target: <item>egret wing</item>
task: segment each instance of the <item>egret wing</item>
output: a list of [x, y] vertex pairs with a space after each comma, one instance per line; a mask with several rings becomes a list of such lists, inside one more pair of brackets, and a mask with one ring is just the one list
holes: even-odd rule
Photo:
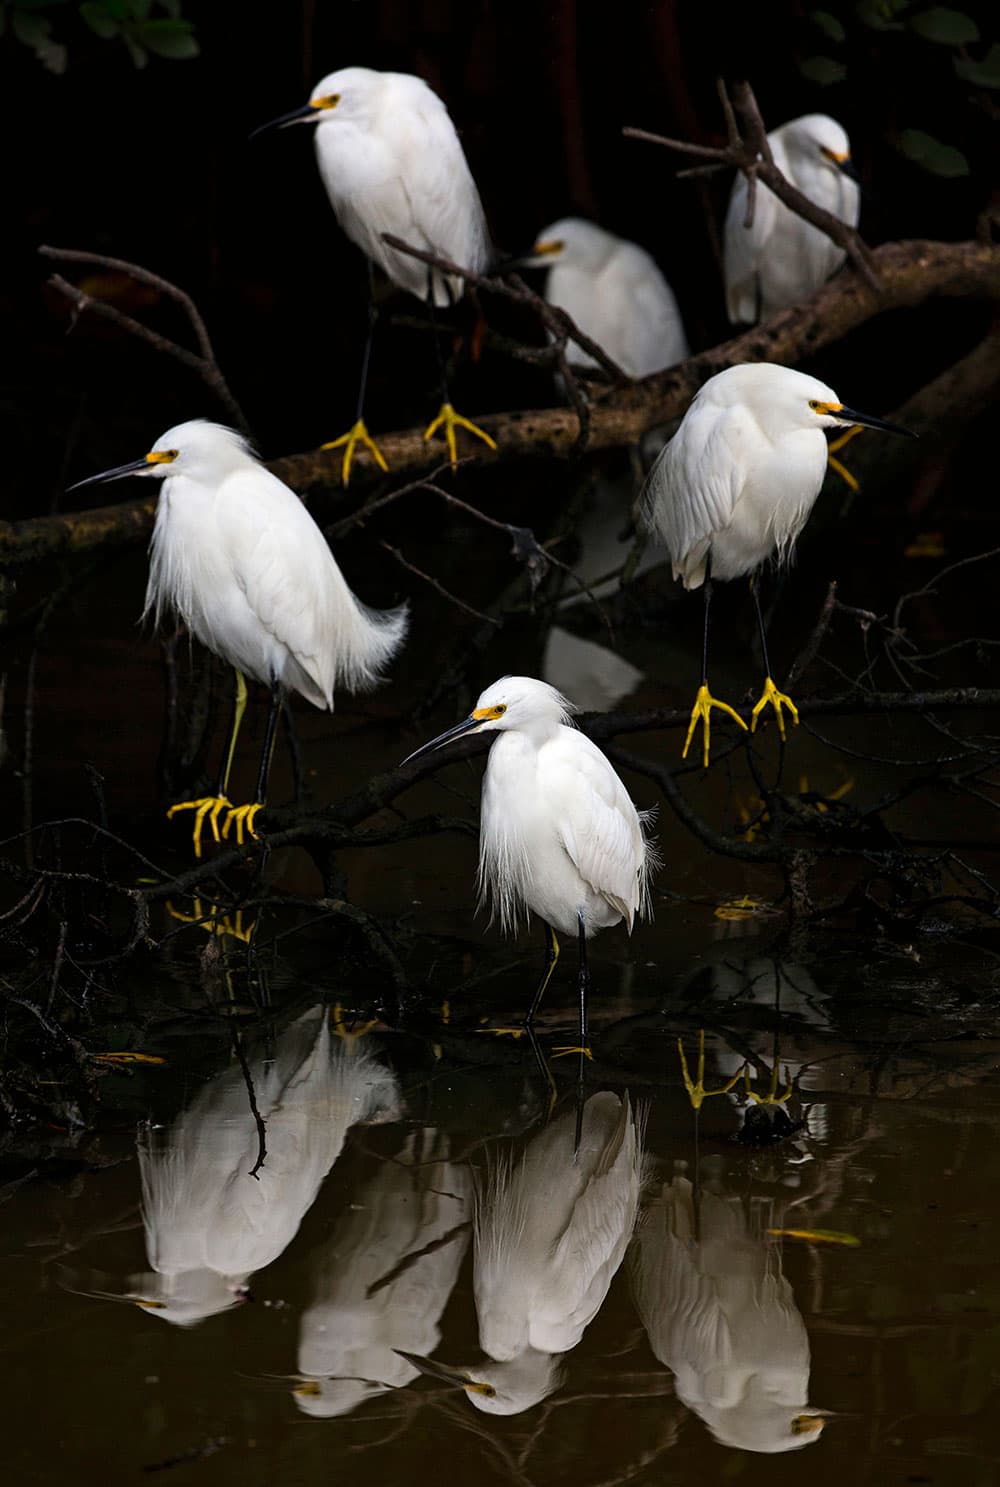
[[292, 656], [301, 672], [311, 681], [314, 694], [304, 693], [319, 706], [330, 705], [333, 682], [330, 654], [337, 599], [347, 588], [323, 536], [298, 496], [265, 469], [235, 472], [221, 485], [216, 505], [217, 535], [221, 549], [229, 555], [232, 574], [258, 624]]
[[646, 848], [637, 811], [618, 776], [601, 750], [579, 731], [563, 726], [554, 740], [544, 745], [539, 754], [539, 781], [541, 798], [551, 801], [560, 841], [584, 881], [622, 915], [631, 931], [633, 917], [641, 902]]
[[625, 259], [621, 285], [625, 300], [621, 312], [631, 327], [629, 339], [630, 358], [634, 375], [644, 376], [685, 359], [690, 353], [676, 297], [653, 259], [644, 250], [634, 249]]
[[749, 228], [745, 227], [748, 193], [747, 179], [741, 172], [733, 186], [725, 219], [723, 255], [728, 317], [731, 323], [754, 323], [758, 317], [758, 275], [761, 262], [767, 251], [779, 214], [779, 201], [768, 188], [759, 183], [755, 196], [753, 220]]
[[728, 527], [743, 489], [743, 450], [756, 435], [750, 414], [739, 403], [723, 407], [700, 395], [694, 400], [673, 440], [661, 452], [650, 471], [641, 497], [645, 521], [670, 552], [674, 578], [682, 578], [687, 588], [698, 587], [704, 581], [706, 560], [714, 537]]

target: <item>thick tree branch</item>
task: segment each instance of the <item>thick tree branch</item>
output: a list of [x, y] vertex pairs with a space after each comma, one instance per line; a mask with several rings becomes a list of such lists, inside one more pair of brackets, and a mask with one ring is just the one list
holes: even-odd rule
[[[874, 252], [881, 288], [878, 297], [857, 276], [841, 274], [803, 303], [675, 367], [641, 381], [594, 391], [588, 445], [591, 450], [631, 445], [650, 429], [680, 417], [698, 388], [713, 374], [736, 363], [767, 360], [793, 365], [837, 341], [882, 311], [919, 305], [936, 297], [1000, 301], [1000, 245], [976, 242], [950, 243], [917, 240], [883, 245]], [[112, 506], [0, 524], [0, 566], [50, 555], [145, 540], [152, 528], [155, 500], [142, 498]], [[497, 458], [506, 462], [568, 456], [577, 441], [578, 423], [575, 413], [564, 407], [480, 417], [479, 422], [499, 443]], [[339, 488], [341, 460], [337, 451], [316, 450], [271, 461], [267, 467], [297, 490]], [[439, 465], [440, 453], [426, 444], [416, 429], [379, 435], [379, 442], [394, 475], [414, 476]], [[346, 508], [357, 496], [353, 484], [349, 492], [337, 491], [337, 501]], [[355, 473], [358, 487], [378, 474], [360, 466]]]

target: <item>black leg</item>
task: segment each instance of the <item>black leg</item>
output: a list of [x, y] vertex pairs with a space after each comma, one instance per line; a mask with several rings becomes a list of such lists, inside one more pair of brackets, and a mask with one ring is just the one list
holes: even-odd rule
[[433, 271], [428, 274], [428, 288], [426, 302], [430, 321], [439, 377], [442, 393], [442, 404], [449, 404], [450, 400], [445, 361], [439, 338], [434, 293]]
[[558, 940], [550, 925], [544, 923], [547, 951], [545, 965], [527, 1014], [524, 1020], [525, 1028], [532, 1029], [534, 1018], [558, 960], [560, 948]]
[[578, 913], [579, 972], [578, 979], [579, 1003], [579, 1021], [580, 1049], [586, 1049], [588, 1029], [587, 1018], [587, 999], [591, 982], [587, 959], [585, 923], [582, 913]]
[[709, 617], [712, 594], [712, 583], [709, 566], [706, 570], [706, 575], [703, 587], [704, 609], [703, 652], [702, 683], [707, 686], [707, 670], [709, 631]]
[[765, 673], [767, 677], [771, 676], [764, 621], [759, 598], [759, 574], [753, 574], [750, 578], [750, 587], [754, 602], [757, 620]]
[[366, 257], [368, 280], [368, 323], [362, 361], [357, 407], [356, 422], [362, 422], [372, 346], [378, 315], [378, 311], [375, 301], [374, 269], [372, 261]]
[[273, 754], [277, 724], [283, 701], [283, 692], [280, 682], [273, 681], [271, 687], [271, 700], [258, 778], [256, 800], [258, 804], [263, 804], [266, 799], [267, 783]]

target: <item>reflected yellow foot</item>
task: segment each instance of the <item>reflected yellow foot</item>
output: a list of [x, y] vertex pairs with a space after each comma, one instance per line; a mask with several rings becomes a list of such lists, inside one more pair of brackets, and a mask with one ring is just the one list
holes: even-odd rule
[[715, 1095], [728, 1093], [735, 1086], [744, 1070], [739, 1070], [727, 1084], [716, 1090], [706, 1090], [704, 1086], [705, 1058], [705, 1040], [704, 1029], [700, 1029], [698, 1037], [697, 1079], [692, 1081], [682, 1041], [678, 1036], [677, 1047], [680, 1060], [683, 1080], [692, 1107], [695, 1111], [699, 1110], [705, 1098]]
[[843, 448], [854, 438], [863, 432], [862, 426], [854, 425], [848, 429], [836, 439], [830, 442], [828, 446], [828, 464], [844, 481], [855, 494], [860, 488], [859, 482], [834, 455]]
[[379, 1025], [379, 1019], [370, 1019], [355, 1028], [348, 1029], [344, 1024], [342, 1003], [337, 1002], [334, 1007], [332, 1013], [331, 1025], [333, 1033], [347, 1043], [350, 1049], [368, 1033]]
[[761, 697], [752, 710], [751, 719], [751, 732], [755, 732], [762, 710], [769, 705], [773, 707], [776, 715], [781, 739], [785, 742], [786, 734], [782, 708], [787, 706], [794, 724], [798, 725], [799, 718], [797, 708], [788, 696], [779, 691], [769, 675], [766, 679]]
[[751, 1087], [749, 1066], [745, 1066], [743, 1070], [746, 1096], [754, 1103], [760, 1105], [779, 1105], [787, 1102], [794, 1091], [794, 1084], [787, 1065], [785, 1069], [785, 1088], [781, 1096], [777, 1095], [777, 1089], [779, 1073], [779, 1065], [776, 1060], [771, 1072], [770, 1082], [767, 1095], [762, 1096], [757, 1094]]
[[718, 708], [730, 715], [745, 732], [747, 725], [735, 710], [727, 704], [711, 696], [707, 682], [703, 682], [698, 691], [692, 712], [690, 724], [681, 757], [686, 758], [699, 720], [704, 724], [703, 744], [703, 763], [705, 768], [709, 766], [710, 735], [710, 712], [713, 707]]
[[177, 908], [168, 900], [166, 906], [168, 914], [178, 922], [196, 925], [209, 934], [234, 937], [249, 944], [256, 930], [256, 919], [252, 919], [244, 926], [243, 909], [238, 909], [232, 918], [228, 913], [220, 914], [219, 907], [211, 902], [206, 911], [199, 896], [194, 898], [193, 914], [187, 914]]
[[575, 1054], [581, 1055], [590, 1061], [593, 1061], [593, 1055], [591, 1049], [587, 1046], [572, 1045], [574, 1046], [562, 1046], [554, 1047], [551, 1051], [551, 1056], [554, 1058]]
[[259, 840], [255, 825], [256, 817], [263, 808], [262, 802], [234, 807], [230, 806], [222, 830], [222, 837], [228, 841], [231, 830], [235, 828], [236, 842], [238, 846], [244, 845], [244, 831], [248, 840]]
[[320, 449], [329, 450], [345, 447], [342, 465], [342, 482], [346, 488], [349, 484], [350, 472], [355, 450], [358, 444], [369, 450], [381, 470], [386, 473], [389, 467], [379, 448], [370, 435], [363, 419], [359, 419], [347, 433], [334, 440], [323, 444]]
[[428, 442], [443, 426], [451, 465], [455, 467], [457, 463], [457, 447], [455, 433], [456, 428], [461, 428], [483, 441], [494, 452], [497, 448], [495, 440], [488, 434], [469, 420], [457, 413], [450, 403], [444, 402], [436, 417], [424, 432], [424, 441]]
[[167, 820], [172, 819], [177, 813], [191, 809], [195, 812], [193, 828], [193, 843], [195, 856], [200, 858], [202, 854], [202, 834], [206, 820], [210, 826], [215, 843], [220, 842], [219, 818], [222, 812], [232, 810], [231, 803], [224, 796], [209, 796], [178, 803], [169, 808], [167, 812]]
[[475, 1030], [477, 1033], [498, 1036], [509, 1036], [516, 1040], [528, 1033], [528, 1029], [523, 1025], [516, 1027], [480, 1027]]

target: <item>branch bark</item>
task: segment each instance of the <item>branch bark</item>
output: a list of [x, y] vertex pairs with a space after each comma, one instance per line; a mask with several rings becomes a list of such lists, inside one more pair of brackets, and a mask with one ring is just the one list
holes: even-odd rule
[[[634, 383], [595, 390], [592, 398], [588, 449], [595, 450], [631, 445], [650, 429], [680, 417], [701, 385], [718, 371], [740, 362], [771, 361], [792, 365], [814, 355], [883, 311], [919, 305], [932, 298], [971, 298], [1000, 303], [1000, 245], [977, 242], [950, 243], [916, 240], [883, 245], [873, 253], [881, 287], [878, 296], [855, 274], [841, 273], [805, 302], [669, 370]], [[151, 531], [156, 501], [145, 498], [80, 512], [0, 523], [0, 567], [51, 555], [145, 540]], [[477, 422], [499, 442], [498, 455], [483, 457], [513, 463], [528, 458], [566, 458], [572, 453], [580, 430], [575, 412], [564, 407], [482, 416]], [[337, 451], [315, 450], [271, 461], [267, 467], [296, 490], [339, 487], [341, 459]], [[424, 474], [440, 465], [440, 450], [424, 442], [422, 431], [413, 429], [380, 435], [378, 440], [395, 476]], [[361, 466], [355, 472], [357, 487], [381, 475]], [[357, 495], [353, 484], [350, 492], [339, 491], [338, 501], [346, 511]]]

